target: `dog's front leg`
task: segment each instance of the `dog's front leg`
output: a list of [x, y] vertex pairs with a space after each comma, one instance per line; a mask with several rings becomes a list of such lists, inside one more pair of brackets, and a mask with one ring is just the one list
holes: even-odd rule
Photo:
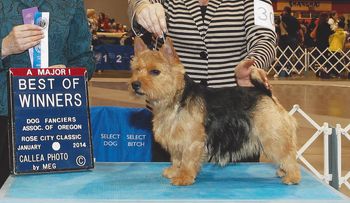
[[196, 176], [200, 169], [203, 158], [204, 146], [204, 142], [196, 141], [195, 141], [187, 147], [185, 147], [182, 156], [182, 160], [176, 176], [171, 179], [171, 183], [174, 185], [182, 185], [182, 186], [194, 184]]
[[179, 157], [175, 155], [171, 155], [171, 159], [172, 165], [169, 167], [165, 169], [164, 168], [163, 175], [163, 176], [170, 179], [176, 176], [179, 170], [181, 162], [181, 157]]
[[156, 142], [160, 143], [163, 148], [167, 149], [167, 150], [170, 154], [172, 165], [169, 167], [164, 169], [163, 172], [163, 176], [170, 179], [171, 178], [175, 177], [179, 169], [181, 163], [181, 159], [182, 153], [178, 153], [180, 152], [170, 145], [169, 144], [167, 141], [168, 140], [163, 138], [166, 136], [159, 136], [158, 132], [154, 134], [155, 140]]

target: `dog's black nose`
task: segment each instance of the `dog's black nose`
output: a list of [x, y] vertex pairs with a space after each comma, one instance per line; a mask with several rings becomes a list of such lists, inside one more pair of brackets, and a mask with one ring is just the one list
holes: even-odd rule
[[133, 81], [135, 82], [131, 82], [133, 83], [131, 84], [133, 89], [135, 90], [139, 90], [141, 87], [141, 83], [138, 81]]

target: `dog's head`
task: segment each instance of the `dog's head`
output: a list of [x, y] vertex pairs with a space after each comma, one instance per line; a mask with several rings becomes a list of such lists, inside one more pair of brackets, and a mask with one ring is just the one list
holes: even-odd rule
[[137, 37], [134, 42], [135, 55], [131, 63], [132, 76], [130, 83], [130, 89], [137, 95], [144, 95], [149, 101], [155, 101], [173, 98], [179, 89], [183, 88], [184, 82], [184, 76], [185, 70], [178, 57], [173, 46], [171, 39], [168, 37], [159, 51], [149, 50], [147, 46], [144, 43], [142, 39]]

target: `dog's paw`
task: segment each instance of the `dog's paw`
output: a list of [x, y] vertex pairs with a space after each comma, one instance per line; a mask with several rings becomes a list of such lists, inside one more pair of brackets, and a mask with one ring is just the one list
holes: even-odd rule
[[300, 172], [296, 172], [292, 174], [288, 173], [282, 178], [282, 181], [283, 183], [288, 185], [297, 184], [301, 181], [301, 177]]
[[176, 167], [172, 166], [169, 167], [165, 169], [164, 168], [163, 175], [163, 176], [170, 179], [176, 176], [176, 175], [178, 171], [178, 169]]
[[286, 173], [283, 169], [279, 168], [276, 172], [276, 175], [281, 178], [285, 176], [286, 174]]
[[188, 176], [179, 176], [172, 178], [171, 181], [172, 184], [178, 186], [183, 186], [192, 185], [195, 181], [194, 177]]

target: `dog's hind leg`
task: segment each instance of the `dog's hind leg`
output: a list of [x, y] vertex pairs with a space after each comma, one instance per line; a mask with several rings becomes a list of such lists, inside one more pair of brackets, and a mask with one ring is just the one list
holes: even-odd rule
[[296, 148], [288, 137], [293, 135], [287, 132], [279, 132], [281, 133], [285, 133], [281, 136], [275, 134], [272, 139], [261, 139], [262, 146], [265, 154], [269, 158], [274, 162], [278, 164], [279, 168], [278, 167], [276, 174], [283, 179], [281, 180], [286, 184], [298, 184], [301, 178], [300, 175], [300, 170], [298, 164], [296, 160]]
[[300, 182], [301, 178], [300, 170], [296, 160], [295, 159], [295, 153], [291, 154], [286, 157], [282, 158], [282, 160], [280, 160], [280, 169], [284, 171], [285, 171], [285, 176], [282, 177], [282, 179], [283, 183], [288, 184], [297, 184]]
[[274, 162], [278, 164], [279, 168], [277, 171], [278, 176], [282, 177], [282, 181], [286, 184], [295, 184], [299, 183], [301, 178], [300, 171], [296, 158], [296, 153], [297, 149], [296, 144], [296, 121], [280, 106], [275, 104], [270, 100], [263, 100], [257, 106], [256, 111], [254, 114], [254, 121], [253, 132], [259, 139], [266, 156]]

